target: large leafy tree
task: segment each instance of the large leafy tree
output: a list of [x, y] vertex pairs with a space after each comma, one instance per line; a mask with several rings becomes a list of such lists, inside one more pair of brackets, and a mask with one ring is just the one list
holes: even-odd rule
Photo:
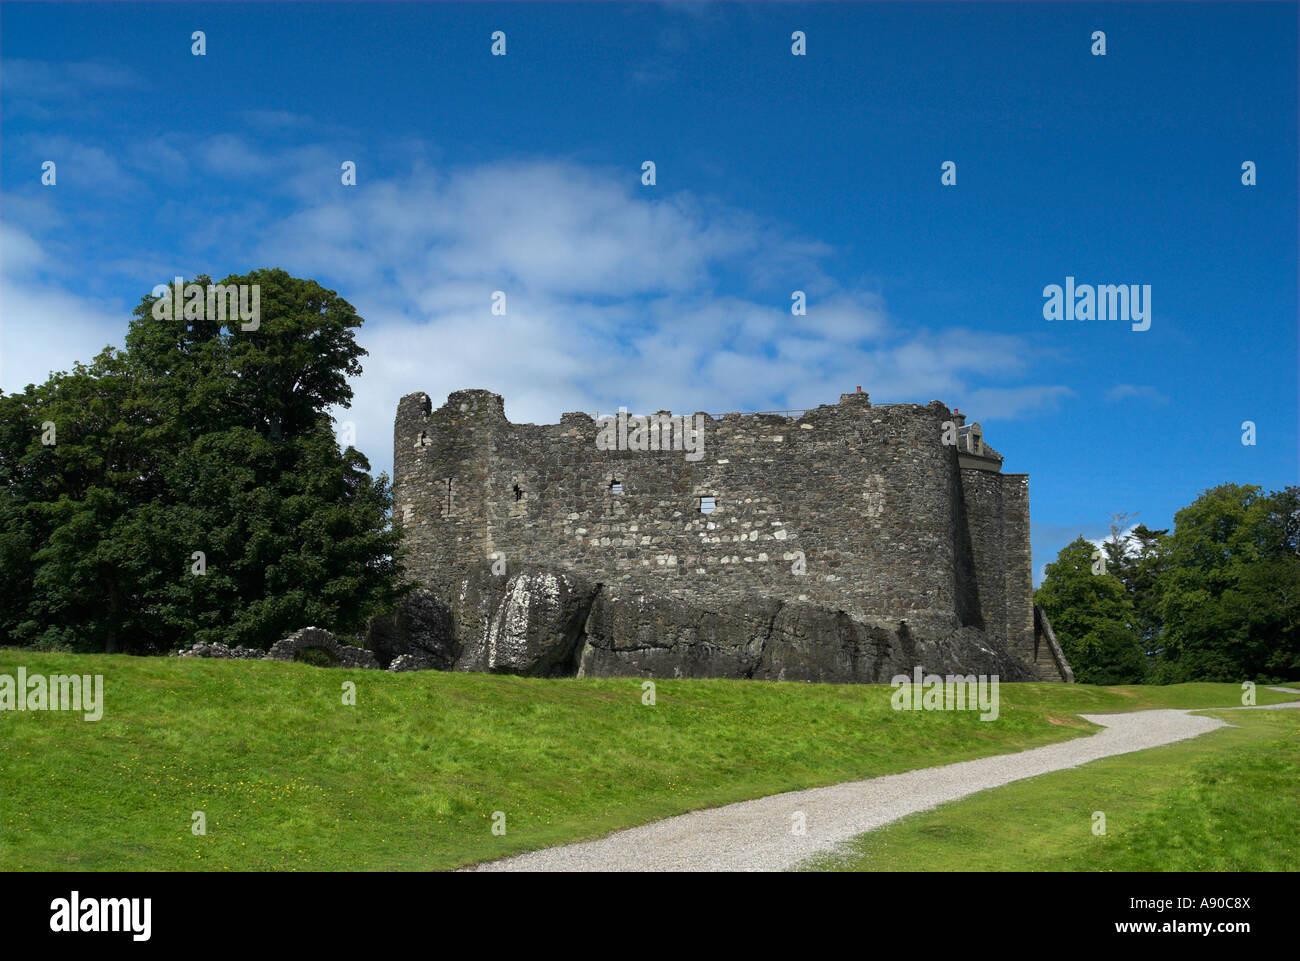
[[1236, 681], [1246, 679], [1273, 681], [1300, 676], [1300, 558], [1296, 533], [1300, 524], [1300, 488], [1293, 486], [1267, 495], [1257, 486], [1226, 484], [1207, 491], [1175, 516], [1175, 529], [1168, 542], [1167, 569], [1159, 578], [1159, 605], [1164, 627], [1158, 678], [1168, 681], [1195, 680]]
[[351, 634], [401, 594], [396, 535], [387, 521], [392, 498], [386, 477], [370, 478], [368, 461], [355, 448], [338, 449], [327, 408], [352, 400], [347, 378], [360, 373], [363, 351], [353, 337], [362, 320], [338, 294], [279, 270], [263, 270], [221, 281], [260, 286], [260, 323], [255, 326], [155, 308], [156, 297], [144, 297], [128, 330], [125, 351], [106, 350], [92, 362], [0, 399], [0, 571], [8, 583], [0, 609], [0, 632], [22, 643], [109, 651], [158, 652], [201, 639], [265, 647], [296, 628], [312, 624]]
[[1056, 561], [1047, 565], [1043, 584], [1035, 593], [1035, 602], [1045, 610], [1079, 682], [1097, 684], [1141, 683], [1145, 679], [1147, 664], [1142, 642], [1137, 631], [1135, 610], [1124, 585], [1117, 576], [1094, 561], [1095, 546], [1081, 536], [1061, 550]]
[[1151, 665], [1148, 679], [1160, 683], [1187, 681], [1275, 681], [1300, 677], [1300, 488], [1292, 487], [1266, 494], [1256, 486], [1225, 484], [1207, 491], [1176, 515], [1173, 534], [1139, 525], [1122, 538], [1115, 536], [1124, 523], [1112, 524], [1112, 537], [1104, 546], [1108, 561], [1105, 575], [1092, 573], [1092, 545], [1080, 538], [1061, 552], [1036, 596], [1052, 620], [1080, 680], [1110, 680], [1121, 675], [1131, 676], [1130, 638], [1135, 636]]

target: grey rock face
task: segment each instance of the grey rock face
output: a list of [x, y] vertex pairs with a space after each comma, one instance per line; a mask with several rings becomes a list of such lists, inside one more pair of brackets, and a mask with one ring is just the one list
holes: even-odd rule
[[576, 670], [579, 639], [582, 635], [595, 590], [591, 583], [576, 575], [546, 570], [527, 570], [510, 575], [488, 626], [483, 645], [486, 669], [493, 672], [543, 676], [572, 676]]
[[768, 622], [781, 605], [775, 600], [758, 601], [752, 609], [711, 610], [674, 599], [639, 593], [615, 595], [603, 594], [597, 599], [587, 623], [587, 643], [581, 657], [580, 676], [712, 677], [752, 677], [760, 660]]
[[[489, 563], [472, 566], [459, 577], [441, 585], [437, 594], [429, 592], [414, 596], [393, 618], [373, 619], [366, 645], [383, 661], [386, 655], [390, 658], [389, 669], [409, 670], [434, 668], [544, 676], [573, 676], [577, 670], [586, 621], [597, 586], [579, 575], [537, 567], [523, 567], [495, 575]], [[399, 668], [391, 666], [402, 655], [410, 656]]]
[[1002, 681], [1032, 681], [1041, 679], [1024, 660], [1012, 654], [977, 628], [964, 626], [947, 634], [941, 635], [932, 641], [917, 642], [914, 662], [900, 666], [890, 674], [910, 673], [913, 663], [923, 666], [926, 670], [941, 673], [998, 675]]
[[403, 600], [394, 615], [372, 618], [367, 626], [363, 647], [373, 652], [381, 666], [392, 670], [393, 661], [402, 657], [408, 658], [407, 664], [417, 664], [425, 666], [397, 668], [403, 670], [426, 669], [449, 669], [453, 667], [459, 653], [450, 608], [429, 591], [417, 591]]
[[[389, 671], [448, 669], [540, 676], [722, 677], [796, 681], [882, 683], [920, 667], [926, 672], [996, 674], [1006, 681], [1033, 679], [1028, 667], [980, 630], [942, 619], [870, 622], [820, 605], [760, 597], [747, 604], [721, 608], [654, 593], [652, 584], [641, 590], [609, 589], [578, 574], [531, 565], [495, 575], [488, 564], [480, 564], [438, 588], [445, 603], [432, 593], [417, 602], [437, 617], [398, 617], [371, 630], [368, 642], [399, 652], [389, 660]], [[434, 634], [420, 633], [429, 622], [438, 625]]]
[[787, 680], [880, 682], [892, 662], [899, 659], [899, 643], [889, 631], [856, 621], [842, 611], [832, 611], [809, 604], [796, 603], [783, 605], [774, 618], [764, 646], [764, 654], [756, 676], [774, 680]]
[[995, 645], [978, 629], [925, 624], [926, 634], [921, 638], [903, 621], [891, 627], [870, 623], [817, 605], [785, 602], [769, 598], [722, 612], [644, 595], [616, 598], [599, 596], [587, 623], [587, 644], [582, 654], [580, 672], [584, 676], [733, 677], [788, 681], [885, 683], [898, 674], [910, 674], [918, 664], [926, 671], [997, 674], [1004, 680], [1032, 680], [1028, 666]]

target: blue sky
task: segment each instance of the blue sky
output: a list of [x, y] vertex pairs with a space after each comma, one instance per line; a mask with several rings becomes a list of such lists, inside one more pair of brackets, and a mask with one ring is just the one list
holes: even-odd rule
[[[1098, 538], [1115, 510], [1161, 528], [1203, 489], [1227, 481], [1278, 487], [1297, 481], [1297, 88], [1296, 4], [399, 4], [2, 4], [0, 12], [0, 387], [12, 391], [120, 340], [138, 298], [174, 277], [280, 267], [339, 291], [367, 320], [358, 337], [369, 352], [348, 419], [376, 470], [391, 469], [391, 416], [402, 393], [483, 387], [503, 393], [511, 420], [554, 423], [565, 410], [758, 410], [815, 407], [860, 384], [879, 402], [942, 400], [981, 422], [1009, 471], [1030, 473], [1036, 574], [1076, 534]], [[1045, 321], [1043, 287], [1077, 283], [1152, 285], [1152, 324], [1145, 332], [1120, 321]], [[808, 316], [790, 316], [790, 292], [808, 292]], [[490, 315], [491, 291], [507, 292], [508, 316]], [[358, 163], [358, 186], [340, 185], [342, 161]], [[489, 55], [493, 30], [507, 33], [506, 57]], [[42, 161], [57, 162], [57, 186], [40, 185]], [[1106, 31], [1107, 56], [1090, 55], [1092, 31]], [[808, 56], [791, 56], [792, 31], [806, 32]], [[940, 185], [940, 164], [957, 163], [957, 186]], [[192, 31], [206, 31], [207, 56], [190, 54]], [[657, 185], [640, 184], [642, 161], [657, 164]], [[1242, 186], [1241, 163], [1257, 164], [1258, 185]], [[1257, 445], [1241, 445], [1244, 420], [1257, 423]]]

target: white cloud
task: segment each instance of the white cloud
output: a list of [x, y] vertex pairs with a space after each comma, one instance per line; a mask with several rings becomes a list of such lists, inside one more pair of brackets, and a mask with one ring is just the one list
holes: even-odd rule
[[0, 62], [0, 73], [6, 93], [11, 96], [40, 97], [51, 99], [80, 97], [90, 88], [110, 88], [127, 89], [140, 86], [140, 77], [130, 69], [113, 64], [91, 61], [49, 61], [19, 58], [9, 58]]
[[52, 370], [69, 370], [75, 360], [88, 362], [108, 344], [122, 345], [125, 329], [121, 310], [106, 302], [73, 294], [49, 282], [46, 270], [52, 264], [44, 249], [29, 234], [9, 223], [0, 223], [0, 389], [18, 393], [29, 384], [44, 382]]
[[78, 141], [63, 135], [36, 135], [24, 144], [24, 149], [44, 162], [48, 160], [56, 164], [57, 182], [60, 189], [92, 189], [107, 192], [132, 190], [137, 187], [137, 180], [112, 153], [98, 146]]
[[[967, 330], [901, 330], [891, 320], [879, 292], [842, 289], [819, 265], [829, 248], [754, 217], [680, 193], [664, 196], [646, 191], [634, 178], [560, 162], [514, 162], [443, 173], [425, 172], [337, 191], [276, 222], [262, 239], [257, 260], [306, 276], [324, 275], [369, 320], [358, 336], [368, 352], [352, 412], [338, 415], [358, 424], [358, 443], [379, 470], [391, 465], [391, 419], [403, 393], [424, 389], [439, 404], [451, 390], [479, 386], [504, 395], [508, 417], [517, 422], [554, 423], [566, 410], [738, 410], [817, 406], [860, 384], [878, 401], [964, 400], [974, 416], [1010, 418], [1054, 407], [1071, 392], [1065, 387], [969, 388], [973, 376], [985, 382], [1024, 374], [1027, 352], [1020, 338]], [[723, 275], [763, 278], [759, 290], [717, 293]], [[789, 291], [808, 290], [808, 316], [791, 315]], [[494, 289], [507, 293], [507, 316], [492, 316], [489, 302]]]
[[[415, 161], [409, 174], [383, 179], [362, 168], [358, 187], [343, 187], [338, 180], [338, 149], [302, 143], [280, 151], [226, 132], [209, 138], [187, 161], [205, 171], [270, 178], [287, 209], [268, 209], [266, 198], [237, 195], [184, 233], [185, 249], [154, 250], [145, 241], [114, 250], [118, 264], [148, 271], [151, 285], [170, 280], [172, 261], [217, 276], [263, 266], [280, 267], [335, 289], [368, 320], [357, 336], [367, 351], [352, 410], [335, 414], [357, 426], [357, 443], [377, 469], [391, 469], [391, 421], [400, 395], [423, 389], [439, 404], [451, 390], [478, 386], [503, 394], [511, 420], [553, 424], [566, 410], [741, 410], [815, 407], [861, 385], [879, 402], [944, 400], [981, 419], [1022, 416], [1057, 405], [1070, 391], [1053, 385], [993, 386], [1025, 376], [1029, 352], [1019, 337], [960, 329], [904, 328], [891, 318], [881, 291], [848, 288], [826, 274], [827, 245], [716, 201], [641, 186], [636, 175], [550, 160], [514, 161], [432, 171]], [[129, 308], [117, 314], [60, 286], [76, 265], [61, 248], [68, 275], [40, 274], [41, 246], [29, 233], [6, 232], [5, 316], [21, 319], [8, 325], [3, 384], [89, 357], [125, 332]], [[128, 177], [145, 169], [181, 172], [185, 157], [134, 153], [123, 159]], [[808, 316], [790, 314], [790, 291], [808, 292]], [[507, 293], [506, 317], [489, 311], [494, 290]], [[57, 322], [68, 335], [51, 338], [44, 331]]]
[[1169, 398], [1155, 387], [1147, 385], [1118, 384], [1107, 391], [1104, 397], [1105, 401], [1113, 403], [1134, 400], [1144, 401], [1149, 404], [1165, 404], [1169, 402]]

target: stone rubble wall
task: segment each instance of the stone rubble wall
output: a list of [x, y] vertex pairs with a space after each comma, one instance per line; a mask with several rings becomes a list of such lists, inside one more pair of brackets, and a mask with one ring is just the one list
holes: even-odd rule
[[375, 669], [381, 666], [373, 651], [339, 642], [330, 631], [314, 627], [307, 627], [293, 633], [278, 641], [267, 651], [243, 647], [232, 647], [219, 643], [196, 643], [187, 649], [177, 652], [177, 656], [234, 659], [254, 659], [293, 662], [300, 652], [311, 649], [325, 651], [333, 662], [331, 666], [351, 668]]

